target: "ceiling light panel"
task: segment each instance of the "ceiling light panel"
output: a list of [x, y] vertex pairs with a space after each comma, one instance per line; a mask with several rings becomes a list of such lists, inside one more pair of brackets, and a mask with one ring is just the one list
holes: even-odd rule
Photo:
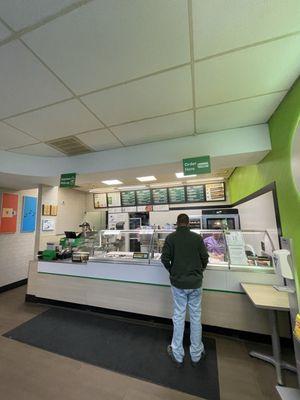
[[205, 1], [193, 0], [192, 7], [193, 11], [194, 49], [195, 59], [206, 57], [215, 54], [251, 44], [257, 42], [266, 40], [300, 30], [299, 29], [300, 13], [300, 4], [299, 0], [289, 0], [286, 2], [281, 0], [263, 1], [246, 1], [239, 5], [236, 0], [213, 0]]
[[11, 150], [12, 152], [30, 155], [46, 157], [60, 157], [64, 156], [64, 154], [49, 146], [43, 143], [40, 143], [36, 144], [17, 149]]
[[196, 98], [196, 103], [198, 107], [208, 105], [216, 104], [241, 98], [254, 96], [281, 90], [287, 90], [298, 77], [300, 65], [300, 35], [289, 37], [224, 55], [219, 57], [206, 60], [195, 64]]
[[145, 176], [143, 177], [136, 177], [138, 178], [135, 178], [141, 182], [150, 182], [155, 181], [157, 180], [155, 176]]
[[111, 179], [113, 180], [105, 180], [101, 182], [107, 185], [118, 185], [124, 183], [122, 182], [121, 181], [116, 179]]
[[178, 111], [181, 111], [192, 107], [192, 88], [190, 67], [189, 66], [166, 72], [133, 82], [82, 97], [83, 102], [94, 112], [108, 125], [118, 124]]
[[35, 139], [1, 122], [0, 123], [0, 148], [6, 150], [11, 148], [24, 146], [36, 143], [38, 143], [39, 142]]
[[78, 100], [73, 99], [68, 101], [44, 108], [43, 109], [27, 113], [7, 120], [12, 125], [29, 133], [43, 141], [46, 141], [72, 135], [81, 132], [104, 127]]
[[0, 2], [0, 12], [1, 16], [13, 29], [17, 31], [26, 27], [34, 24], [38, 22], [51, 15], [56, 14], [64, 8], [72, 4], [77, 2], [78, 0], [32, 0], [28, 1], [12, 0]]
[[131, 0], [113, 1], [99, 0], [87, 4], [68, 14], [54, 20], [32, 32], [24, 35], [24, 39], [29, 46], [78, 94], [98, 89], [190, 61], [187, 2], [180, 0], [167, 1], [153, 0]]
[[206, 107], [196, 110], [196, 120], [197, 132], [199, 133], [211, 131], [215, 131], [232, 128], [259, 124], [267, 122], [270, 117], [276, 109], [287, 92], [280, 92], [258, 97], [232, 102], [222, 104], [214, 106]]
[[65, 99], [70, 98], [71, 94], [21, 43], [17, 41], [14, 41], [0, 47], [0, 88], [1, 98], [6, 100], [1, 102], [0, 119], [8, 116], [39, 107]]
[[121, 140], [125, 145], [131, 145], [169, 139], [190, 135], [194, 133], [193, 111], [188, 111], [182, 113], [154, 118], [138, 122], [112, 127], [111, 129]]
[[176, 172], [175, 174], [178, 179], [185, 178], [195, 177], [198, 175], [184, 175], [184, 173], [182, 172]]
[[98, 151], [115, 148], [122, 147], [122, 145], [119, 140], [118, 140], [111, 134], [109, 130], [105, 129], [101, 129], [103, 130], [92, 131], [94, 132], [89, 132], [77, 135], [78, 138], [84, 143], [95, 150]]

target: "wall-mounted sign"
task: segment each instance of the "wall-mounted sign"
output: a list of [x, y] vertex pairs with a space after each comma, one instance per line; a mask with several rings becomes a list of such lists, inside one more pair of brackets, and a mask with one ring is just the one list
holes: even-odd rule
[[147, 205], [151, 204], [151, 193], [150, 189], [145, 189], [141, 190], [137, 190], [136, 193], [136, 197], [137, 205], [143, 206], [141, 205]]
[[120, 192], [109, 192], [111, 193], [107, 193], [107, 201], [108, 207], [120, 207], [121, 205], [121, 197]]
[[167, 188], [154, 188], [156, 189], [152, 189], [152, 193], [153, 205], [168, 204], [168, 192]]
[[72, 188], [75, 186], [76, 180], [76, 173], [68, 173], [66, 174], [62, 174], [60, 177], [60, 187], [63, 188]]
[[187, 202], [204, 202], [205, 200], [205, 186], [203, 185], [198, 185], [194, 186], [187, 186], [186, 189]]
[[211, 171], [210, 156], [200, 156], [202, 157], [197, 157], [185, 159], [183, 159], [183, 169], [184, 175], [203, 174], [212, 172]]
[[25, 233], [30, 232], [35, 232], [36, 218], [37, 198], [35, 197], [27, 196], [23, 196], [23, 205], [22, 212], [21, 227], [20, 231]]
[[121, 192], [121, 202], [123, 207], [130, 206], [135, 206], [136, 204], [136, 200], [135, 191], [123, 191], [125, 192]]
[[17, 228], [17, 223], [18, 201], [18, 194], [4, 193], [2, 195], [2, 204], [0, 218], [0, 232], [3, 233], [15, 233]]
[[169, 200], [170, 204], [183, 203], [187, 202], [186, 201], [185, 194], [185, 187], [183, 186], [181, 187], [177, 187], [169, 188], [168, 190], [169, 196]]
[[94, 207], [95, 209], [100, 208], [106, 208], [107, 206], [107, 198], [106, 193], [94, 193], [93, 198], [94, 203]]
[[224, 182], [220, 182], [218, 183], [213, 183], [207, 184], [205, 185], [206, 193], [206, 201], [222, 201], [226, 199], [225, 192], [225, 187]]
[[43, 219], [42, 222], [42, 231], [54, 231], [55, 229], [55, 220], [53, 219]]

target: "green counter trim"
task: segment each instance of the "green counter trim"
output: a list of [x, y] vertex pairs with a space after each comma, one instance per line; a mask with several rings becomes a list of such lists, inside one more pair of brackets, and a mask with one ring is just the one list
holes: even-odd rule
[[[155, 286], [166, 287], [170, 287], [170, 285], [157, 284], [151, 283], [142, 282], [130, 281], [119, 280], [102, 278], [88, 277], [72, 275], [65, 274], [61, 274], [45, 272], [38, 272], [39, 274], [52, 275], [58, 276], [73, 277], [83, 279], [87, 279], [98, 280], [115, 282], [124, 283], [135, 284], [146, 285]], [[238, 292], [222, 290], [214, 289], [203, 289], [204, 291], [208, 291], [219, 292], [237, 294], [241, 294], [245, 295], [245, 293], [243, 292]]]

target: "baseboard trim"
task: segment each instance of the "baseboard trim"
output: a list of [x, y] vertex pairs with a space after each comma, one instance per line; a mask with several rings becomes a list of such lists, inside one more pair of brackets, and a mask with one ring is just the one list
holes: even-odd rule
[[19, 281], [8, 284], [1, 287], [0, 288], [0, 293], [2, 293], [16, 288], [27, 284], [28, 279], [27, 278]]
[[[33, 303], [43, 304], [56, 307], [70, 308], [83, 311], [94, 312], [104, 315], [121, 318], [129, 319], [145, 323], [172, 326], [172, 320], [167, 318], [152, 316], [117, 310], [104, 308], [93, 306], [74, 303], [51, 299], [37, 297], [30, 294], [26, 294], [26, 301]], [[209, 333], [219, 334], [219, 335], [231, 337], [236, 339], [271, 344], [271, 337], [265, 334], [255, 333], [220, 327], [207, 325], [203, 325], [203, 331]], [[288, 347], [293, 347], [293, 343], [291, 339], [285, 338], [281, 338], [282, 345]], [[189, 329], [189, 321], [185, 324]]]

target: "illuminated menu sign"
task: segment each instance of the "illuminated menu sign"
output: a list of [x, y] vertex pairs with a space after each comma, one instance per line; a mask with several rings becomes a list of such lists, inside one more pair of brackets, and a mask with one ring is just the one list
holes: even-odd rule
[[107, 201], [108, 207], [120, 207], [121, 205], [121, 201], [120, 192], [109, 192], [111, 193], [107, 193]]
[[150, 189], [143, 189], [145, 190], [140, 190], [136, 191], [136, 195], [137, 205], [147, 205], [151, 204], [151, 193]]
[[167, 204], [168, 204], [168, 192], [167, 188], [155, 188], [157, 189], [152, 189], [152, 193], [153, 203], [154, 205]]
[[185, 196], [185, 187], [174, 187], [168, 189], [169, 196], [169, 200], [170, 204], [183, 203], [187, 202], [186, 201]]
[[123, 207], [130, 206], [135, 206], [136, 204], [136, 202], [135, 191], [124, 191], [126, 192], [121, 192], [121, 199], [122, 205]]
[[186, 189], [187, 202], [204, 202], [205, 200], [205, 189], [204, 185], [199, 185], [195, 186], [187, 186]]
[[213, 183], [207, 184], [205, 185], [206, 191], [206, 201], [221, 201], [226, 199], [225, 196], [225, 187], [224, 182], [219, 182], [221, 183]]

